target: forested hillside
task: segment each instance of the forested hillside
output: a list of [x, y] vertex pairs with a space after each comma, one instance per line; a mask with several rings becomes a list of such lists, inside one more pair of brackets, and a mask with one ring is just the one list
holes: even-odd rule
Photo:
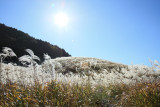
[[[63, 49], [62, 49], [55, 45], [53, 45], [45, 41], [44, 41], [37, 39], [34, 38], [29, 35], [28, 34], [11, 27], [9, 27], [3, 24], [0, 24], [0, 52], [2, 49], [2, 47], [10, 47], [17, 55], [19, 57], [25, 54], [26, 54], [24, 50], [29, 48], [29, 49], [33, 50], [36, 55], [40, 57], [41, 60], [43, 60], [43, 53], [47, 53], [52, 57], [50, 58], [54, 58], [64, 56], [71, 56]], [[17, 61], [17, 58], [8, 59], [6, 60], [11, 60], [15, 62]]]

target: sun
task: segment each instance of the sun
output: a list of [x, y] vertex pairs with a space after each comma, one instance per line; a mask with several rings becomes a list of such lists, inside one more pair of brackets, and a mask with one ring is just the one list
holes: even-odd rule
[[68, 22], [69, 22], [69, 18], [67, 14], [62, 12], [60, 13], [58, 13], [55, 17], [55, 24], [59, 26], [59, 27], [63, 27], [67, 26]]

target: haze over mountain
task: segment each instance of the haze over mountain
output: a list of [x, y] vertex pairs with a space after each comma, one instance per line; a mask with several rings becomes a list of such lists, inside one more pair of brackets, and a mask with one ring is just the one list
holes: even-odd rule
[[[0, 23], [0, 50], [2, 50], [2, 47], [9, 47], [16, 53], [17, 57], [19, 57], [25, 54], [28, 54], [23, 50], [28, 49], [32, 49], [35, 54], [35, 55], [39, 56], [42, 61], [43, 59], [43, 55], [44, 53], [48, 53], [51, 57], [52, 58], [60, 57], [64, 56], [66, 57], [71, 55], [68, 53], [63, 49], [62, 49], [56, 45], [53, 45], [45, 41], [34, 38], [29, 35], [28, 34], [11, 27], [9, 27], [5, 25]], [[17, 58], [13, 58], [15, 59], [12, 59], [12, 61], [17, 61]]]

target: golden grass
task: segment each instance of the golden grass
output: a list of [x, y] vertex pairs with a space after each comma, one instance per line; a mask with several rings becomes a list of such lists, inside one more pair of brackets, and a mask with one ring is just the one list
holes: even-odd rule
[[82, 107], [103, 107], [116, 106], [133, 107], [131, 106], [140, 107], [156, 107], [160, 106], [160, 82], [146, 83], [139, 83], [132, 85], [121, 84], [105, 86], [101, 85], [94, 86], [94, 87], [89, 83], [85, 85], [71, 84], [73, 85], [61, 83], [54, 80], [48, 83], [47, 82], [45, 86], [43, 86], [37, 82], [36, 82], [34, 86], [27, 86], [9, 82], [6, 84], [0, 84], [0, 106], [3, 107], [9, 107], [13, 106], [20, 107], [26, 107], [24, 106], [32, 107], [36, 106], [43, 107], [47, 106], [50, 107]]

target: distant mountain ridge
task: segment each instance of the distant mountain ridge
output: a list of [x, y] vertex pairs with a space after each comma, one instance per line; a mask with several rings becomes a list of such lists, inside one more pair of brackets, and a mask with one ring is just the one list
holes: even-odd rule
[[[9, 47], [16, 53], [17, 57], [19, 57], [25, 54], [26, 54], [25, 49], [30, 49], [34, 51], [35, 55], [39, 56], [42, 61], [43, 59], [43, 55], [44, 53], [48, 53], [51, 57], [51, 58], [62, 57], [62, 56], [64, 57], [71, 56], [70, 54], [65, 51], [65, 50], [60, 48], [56, 45], [53, 45], [45, 41], [44, 41], [37, 39], [34, 38], [29, 35], [28, 34], [11, 27], [9, 27], [5, 25], [0, 23], [0, 51], [1, 53], [2, 47]], [[14, 60], [15, 63], [17, 59], [18, 58], [15, 58], [11, 60]]]

